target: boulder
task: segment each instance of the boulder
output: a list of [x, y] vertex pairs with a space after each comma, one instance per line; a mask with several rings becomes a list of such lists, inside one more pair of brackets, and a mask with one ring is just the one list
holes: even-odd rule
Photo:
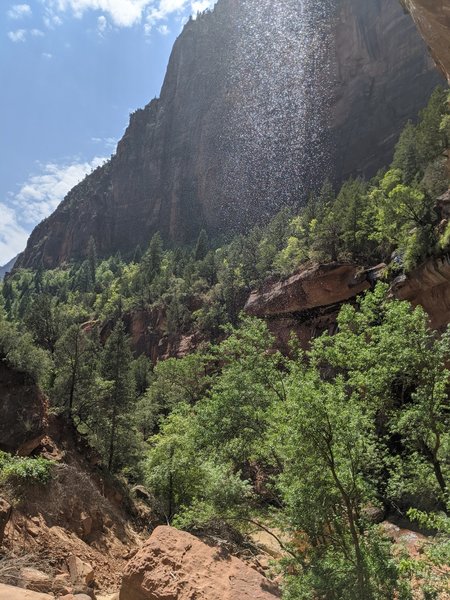
[[92, 516], [89, 515], [83, 512], [80, 518], [80, 522], [82, 529], [82, 530], [84, 537], [88, 537], [92, 532], [94, 522]]
[[0, 584], [0, 600], [54, 600], [54, 596], [44, 593], [37, 592], [7, 585]]
[[370, 288], [371, 283], [369, 274], [357, 266], [351, 264], [332, 263], [316, 265], [308, 269], [303, 269], [286, 279], [266, 282], [261, 288], [252, 292], [245, 306], [245, 311], [251, 315], [261, 317], [268, 317], [301, 313], [322, 307], [337, 304], [348, 300]]
[[97, 600], [97, 598], [95, 592], [93, 588], [85, 585], [78, 585], [73, 588], [73, 593], [76, 599], [80, 600], [80, 597], [86, 600], [87, 597], [90, 600]]
[[133, 559], [126, 565], [119, 600], [204, 600], [272, 600], [281, 597], [277, 586], [240, 560], [229, 555], [220, 548], [208, 546], [192, 535], [167, 526], [155, 528], [154, 533]]
[[9, 520], [12, 508], [10, 504], [7, 501], [0, 497], [0, 548], [3, 542], [4, 532], [7, 524]]
[[52, 589], [52, 580], [48, 575], [37, 569], [29, 567], [25, 567], [20, 570], [18, 583], [19, 587], [39, 592], [50, 592]]
[[137, 485], [132, 488], [132, 492], [136, 497], [137, 498], [146, 502], [150, 503], [154, 500], [151, 494], [150, 493], [144, 486], [140, 485]]
[[93, 583], [94, 579], [94, 571], [92, 566], [88, 563], [82, 561], [81, 559], [74, 555], [73, 555], [68, 558], [67, 563], [72, 583], [77, 585], [88, 586]]
[[95, 593], [91, 589], [89, 594], [75, 590], [74, 589], [73, 593], [69, 593], [65, 595], [59, 596], [59, 600], [96, 600], [96, 598]]
[[52, 587], [52, 591], [56, 594], [60, 595], [69, 594], [71, 591], [71, 584], [69, 580], [69, 576], [65, 574], [57, 574], [53, 580]]

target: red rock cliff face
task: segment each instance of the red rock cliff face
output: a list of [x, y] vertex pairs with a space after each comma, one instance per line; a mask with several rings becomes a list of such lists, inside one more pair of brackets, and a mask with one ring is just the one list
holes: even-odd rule
[[294, 332], [302, 348], [308, 349], [312, 340], [325, 332], [332, 334], [336, 328], [336, 319], [342, 305], [347, 302], [355, 302], [357, 296], [368, 290], [376, 280], [379, 272], [386, 265], [382, 264], [367, 271], [357, 265], [341, 263], [330, 263], [299, 270], [289, 278], [265, 282], [261, 288], [252, 292], [248, 299], [244, 309], [247, 314], [265, 319], [279, 349], [284, 352], [289, 352], [289, 342]]
[[415, 306], [422, 306], [430, 318], [430, 324], [433, 329], [444, 330], [450, 322], [450, 257], [446, 255], [440, 258], [429, 259], [406, 276], [402, 276], [395, 280], [392, 286], [392, 294], [400, 300], [407, 300]]
[[119, 251], [131, 254], [137, 245], [146, 246], [153, 233], [159, 230], [169, 242], [182, 243], [194, 240], [202, 226], [212, 233], [241, 229], [267, 217], [286, 202], [302, 200], [307, 190], [321, 182], [327, 175], [339, 181], [351, 173], [371, 174], [389, 160], [397, 135], [407, 119], [415, 116], [440, 78], [411, 19], [396, 0], [335, 0], [335, 8], [324, 9], [314, 0], [289, 0], [280, 4], [265, 0], [219, 0], [214, 11], [188, 23], [174, 46], [160, 98], [134, 113], [115, 156], [72, 190], [56, 211], [33, 231], [26, 250], [16, 264], [20, 267], [53, 267], [65, 261], [85, 257], [89, 238], [94, 237], [99, 255], [106, 256]]
[[436, 62], [450, 82], [450, 5], [448, 0], [402, 0], [411, 13], [433, 56]]

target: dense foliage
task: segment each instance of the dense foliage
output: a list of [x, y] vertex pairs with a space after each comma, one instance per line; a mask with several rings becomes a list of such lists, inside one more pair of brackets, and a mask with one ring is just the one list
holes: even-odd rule
[[0, 483], [7, 482], [15, 483], [20, 485], [23, 482], [32, 482], [40, 484], [47, 484], [51, 478], [52, 462], [43, 458], [33, 458], [13, 456], [0, 451]]
[[[424, 258], [447, 250], [450, 234], [448, 223], [441, 223], [437, 199], [449, 186], [444, 152], [450, 137], [447, 94], [438, 88], [416, 126], [409, 122], [400, 138], [391, 168], [369, 181], [350, 179], [337, 194], [328, 182], [301, 209], [285, 208], [267, 225], [219, 246], [202, 231], [194, 248], [165, 249], [158, 233], [150, 240], [148, 248], [127, 261], [119, 255], [100, 261], [91, 240], [85, 260], [50, 271], [18, 270], [3, 283], [0, 322], [0, 358], [39, 381], [51, 398], [54, 411], [74, 423], [101, 455], [105, 467], [135, 483], [145, 483], [154, 496], [160, 517], [180, 527], [195, 528], [222, 521], [242, 529], [258, 524], [283, 531], [287, 559], [283, 562], [285, 599], [366, 600], [410, 599], [411, 570], [418, 566], [398, 553], [370, 516], [374, 509], [410, 518], [438, 531], [438, 542], [424, 557], [419, 577], [423, 582], [423, 598], [432, 599], [446, 572], [436, 581], [436, 569], [448, 559], [448, 533], [450, 430], [449, 380], [450, 332], [439, 336], [429, 329], [423, 310], [388, 298], [387, 286], [380, 284], [353, 306], [343, 306], [338, 317], [338, 333], [317, 338], [307, 353], [301, 352], [293, 338], [289, 358], [274, 350], [274, 341], [264, 321], [245, 317], [241, 311], [250, 289], [269, 276], [290, 274], [301, 265], [317, 261], [350, 261], [367, 266], [383, 260], [388, 263], [387, 276], [414, 268]], [[196, 334], [196, 351], [180, 359], [171, 358], [153, 365], [147, 357], [132, 354], [129, 336], [131, 315], [145, 314], [151, 335], [175, 344], [182, 334]], [[0, 472], [46, 479], [48, 465], [0, 456]]]

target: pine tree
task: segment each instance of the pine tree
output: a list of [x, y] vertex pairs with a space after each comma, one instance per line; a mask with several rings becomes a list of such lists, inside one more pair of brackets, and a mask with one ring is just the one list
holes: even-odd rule
[[11, 283], [8, 278], [3, 283], [2, 289], [2, 293], [4, 300], [4, 304], [5, 312], [10, 320], [12, 316], [12, 309], [14, 298], [14, 291]]
[[62, 330], [63, 323], [60, 312], [52, 298], [49, 294], [40, 294], [34, 298], [24, 319], [27, 327], [32, 334], [36, 343], [43, 348], [48, 350], [53, 354], [55, 350], [55, 346]]
[[56, 373], [52, 392], [52, 396], [55, 402], [62, 406], [67, 417], [72, 421], [76, 416], [78, 421], [84, 421], [90, 412], [94, 410], [92, 394], [95, 384], [97, 361], [96, 345], [92, 338], [85, 331], [80, 324], [74, 324], [63, 334], [56, 344], [54, 360]]
[[129, 414], [134, 396], [134, 383], [132, 369], [132, 356], [123, 321], [119, 319], [105, 345], [102, 360], [102, 375], [109, 383], [109, 391], [104, 402], [104, 413], [107, 423], [107, 429], [104, 433], [105, 440], [105, 451], [108, 469], [111, 471], [116, 468], [119, 462], [118, 451], [119, 444], [126, 446], [130, 439], [127, 440], [128, 427], [127, 418]]

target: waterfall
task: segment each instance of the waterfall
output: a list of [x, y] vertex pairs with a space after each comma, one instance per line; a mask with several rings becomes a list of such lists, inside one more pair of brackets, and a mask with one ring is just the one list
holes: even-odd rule
[[[230, 203], [228, 217], [256, 222], [265, 212], [269, 215], [285, 204], [302, 203], [309, 192], [321, 185], [330, 173], [329, 109], [333, 88], [332, 66], [334, 6], [334, 0], [285, 0], [279, 3], [268, 0], [245, 0], [239, 4], [234, 34], [235, 44], [229, 59], [229, 107], [227, 132], [221, 141], [225, 163], [224, 174], [224, 188]], [[249, 214], [242, 215], [243, 206]]]

